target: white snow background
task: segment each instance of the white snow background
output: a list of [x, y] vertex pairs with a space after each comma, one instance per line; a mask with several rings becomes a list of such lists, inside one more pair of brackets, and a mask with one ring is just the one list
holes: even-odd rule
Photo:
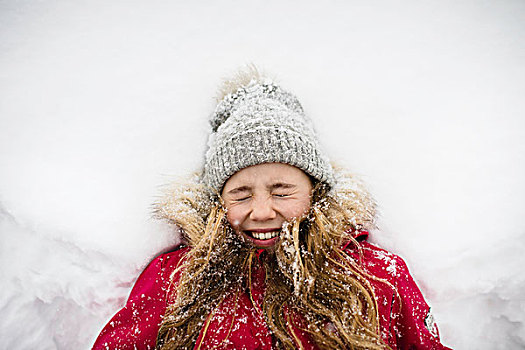
[[150, 219], [150, 207], [162, 184], [198, 169], [203, 161], [210, 114], [219, 82], [244, 64], [253, 62], [276, 78], [283, 87], [295, 93], [315, 123], [322, 143], [330, 157], [362, 176], [381, 206], [381, 231], [375, 232], [372, 239], [405, 258], [434, 311], [444, 343], [457, 349], [525, 349], [525, 62], [525, 1], [517, 1], [149, 1], [2, 1], [0, 7], [0, 349], [89, 349], [104, 324], [123, 303], [135, 278], [152, 257], [177, 240], [170, 228]]

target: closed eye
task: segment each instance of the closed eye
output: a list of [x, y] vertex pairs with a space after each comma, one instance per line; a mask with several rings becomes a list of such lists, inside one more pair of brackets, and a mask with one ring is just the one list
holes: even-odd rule
[[281, 198], [288, 197], [292, 195], [290, 194], [273, 194], [273, 196]]
[[247, 200], [252, 197], [250, 196], [247, 196], [243, 197], [234, 199], [234, 201], [239, 202]]

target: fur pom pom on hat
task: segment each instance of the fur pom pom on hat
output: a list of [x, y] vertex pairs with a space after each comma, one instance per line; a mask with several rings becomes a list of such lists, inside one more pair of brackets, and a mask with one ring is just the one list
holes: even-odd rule
[[211, 190], [219, 194], [226, 180], [241, 169], [257, 164], [277, 162], [296, 166], [317, 180], [330, 186], [334, 185], [333, 169], [328, 159], [321, 150], [311, 122], [306, 116], [301, 105], [295, 96], [284, 90], [267, 78], [263, 78], [257, 73], [244, 84], [240, 83], [235, 91], [225, 95], [219, 102], [210, 120], [212, 131], [209, 137], [202, 182]]

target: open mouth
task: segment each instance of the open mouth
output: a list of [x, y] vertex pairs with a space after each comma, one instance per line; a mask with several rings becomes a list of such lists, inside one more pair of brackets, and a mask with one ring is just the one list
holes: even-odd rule
[[268, 240], [279, 236], [280, 232], [281, 231], [275, 230], [277, 231], [263, 232], [249, 231], [245, 231], [245, 233], [249, 236], [258, 240]]

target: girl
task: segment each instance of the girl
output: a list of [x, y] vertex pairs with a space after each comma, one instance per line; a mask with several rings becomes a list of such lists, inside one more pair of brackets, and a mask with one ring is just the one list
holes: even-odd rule
[[187, 184], [172, 188], [156, 206], [157, 216], [179, 226], [186, 242], [175, 251], [161, 255], [152, 261], [138, 279], [124, 308], [115, 315], [101, 332], [93, 349], [438, 349], [446, 349], [441, 343], [429, 308], [401, 258], [367, 242], [368, 230], [374, 226], [375, 203], [355, 177], [333, 167], [321, 150], [312, 126], [295, 96], [252, 70], [228, 83], [211, 119], [212, 130], [202, 172]]

